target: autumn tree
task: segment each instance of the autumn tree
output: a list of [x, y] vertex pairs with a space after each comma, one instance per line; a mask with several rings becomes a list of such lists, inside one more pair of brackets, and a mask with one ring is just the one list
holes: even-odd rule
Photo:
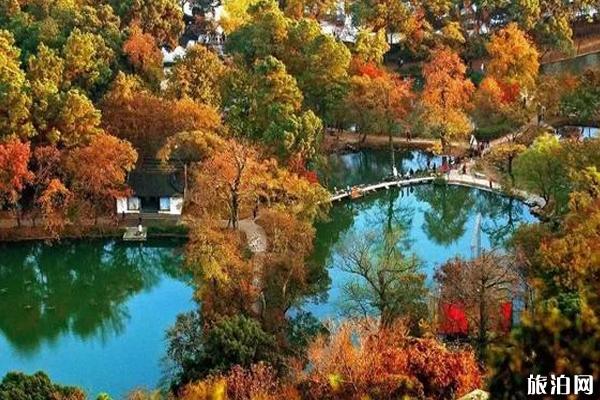
[[524, 32], [520, 30], [516, 24], [512, 23], [506, 27], [495, 33], [487, 46], [490, 60], [486, 67], [486, 75], [505, 85], [517, 85], [517, 91], [532, 91], [535, 86], [539, 68], [539, 56], [534, 44], [531, 42]]
[[265, 400], [275, 400], [283, 398], [298, 398], [299, 392], [285, 382], [281, 380], [274, 368], [266, 363], [256, 363], [245, 369], [239, 365], [233, 367], [227, 372], [219, 374], [213, 374], [205, 379], [190, 384], [183, 389], [182, 393], [181, 400], [206, 400], [223, 393], [227, 399], [235, 400], [239, 399], [258, 398]]
[[108, 83], [112, 76], [111, 65], [115, 56], [113, 50], [106, 45], [103, 38], [99, 35], [87, 32], [83, 32], [77, 28], [72, 31], [65, 44], [62, 51], [63, 57], [65, 61], [65, 79], [73, 85], [77, 86], [83, 90], [88, 94], [93, 94], [100, 88], [104, 88]]
[[240, 217], [240, 210], [247, 212], [249, 208], [254, 206], [259, 197], [264, 193], [262, 189], [264, 184], [268, 182], [267, 175], [267, 164], [260, 162], [256, 150], [245, 144], [239, 143], [234, 140], [229, 140], [223, 151], [217, 153], [200, 165], [197, 175], [195, 185], [197, 192], [191, 200], [202, 209], [207, 211], [211, 214], [228, 220], [228, 227], [237, 228]]
[[472, 130], [471, 122], [466, 112], [470, 107], [471, 96], [475, 87], [465, 75], [466, 67], [456, 53], [447, 48], [440, 48], [433, 52], [430, 61], [422, 68], [425, 80], [422, 96], [422, 101], [424, 109], [424, 122], [429, 133], [440, 138], [442, 149], [446, 149], [447, 145], [453, 140], [459, 140], [465, 138]]
[[354, 277], [343, 288], [347, 311], [351, 315], [356, 315], [364, 317], [375, 315], [379, 317], [381, 326], [389, 327], [399, 320], [404, 320], [407, 326], [414, 332], [418, 331], [419, 322], [426, 317], [426, 302], [427, 290], [424, 284], [424, 276], [420, 271], [421, 264], [414, 255], [405, 253], [400, 240], [395, 238], [402, 237], [402, 233], [391, 231], [384, 232], [382, 240], [375, 240], [379, 236], [373, 230], [359, 236], [352, 234], [344, 238], [339, 250], [341, 261], [341, 269]]
[[0, 143], [0, 209], [8, 208], [14, 210], [17, 218], [17, 221], [20, 225], [20, 213], [18, 207], [18, 203], [26, 184], [30, 182], [33, 176], [28, 167], [31, 155], [30, 143], [23, 143], [16, 139], [11, 139], [4, 143]]
[[261, 1], [262, 0], [223, 0], [223, 13], [221, 17], [220, 23], [226, 33], [231, 33], [235, 31], [245, 24], [250, 20], [250, 15], [247, 10], [252, 6]]
[[406, 396], [413, 398], [449, 399], [461, 396], [481, 386], [482, 377], [473, 354], [470, 350], [455, 351], [451, 350], [435, 339], [418, 339], [407, 336], [405, 328], [399, 323], [379, 330], [372, 321], [347, 321], [333, 331], [329, 338], [322, 337], [310, 345], [308, 352], [310, 369], [303, 380], [305, 395], [309, 398], [361, 398], [367, 396], [373, 398], [392, 398]]
[[389, 139], [389, 148], [391, 156], [391, 174], [395, 165], [395, 154], [393, 140], [393, 136], [398, 134], [408, 129], [405, 118], [411, 109], [413, 96], [412, 91], [412, 81], [404, 80], [397, 75], [380, 68], [367, 64], [361, 68], [362, 74], [353, 76], [351, 80], [351, 89], [348, 95], [347, 104], [349, 113], [348, 120], [355, 123], [363, 134], [362, 141], [366, 140], [367, 132], [387, 134]]
[[228, 221], [228, 226], [236, 228], [240, 218], [249, 214], [259, 201], [278, 206], [303, 220], [311, 220], [321, 215], [326, 203], [324, 200], [329, 197], [327, 191], [319, 185], [311, 182], [279, 166], [276, 160], [260, 157], [256, 149], [245, 143], [228, 138], [222, 151], [217, 152], [198, 166], [190, 199], [192, 207], [196, 208], [196, 216], [208, 216], [218, 220], [223, 219]]
[[123, 44], [123, 52], [126, 56], [132, 67], [134, 72], [142, 76], [148, 81], [152, 83], [157, 84], [163, 78], [162, 54], [156, 43], [154, 38], [149, 34], [143, 32], [137, 25], [132, 25], [128, 38]]
[[80, 211], [83, 211], [96, 218], [101, 214], [114, 212], [114, 205], [117, 197], [121, 197], [128, 194], [129, 190], [126, 185], [126, 174], [133, 169], [137, 158], [137, 153], [129, 143], [109, 135], [100, 134], [93, 137], [88, 145], [74, 149], [69, 154], [65, 163], [65, 167], [71, 189], [76, 197]]
[[514, 183], [513, 164], [515, 159], [521, 154], [527, 150], [525, 145], [513, 142], [505, 142], [493, 147], [486, 157], [489, 160], [502, 171], [508, 174], [512, 183]]
[[32, 100], [28, 93], [28, 83], [24, 73], [20, 68], [19, 63], [20, 51], [14, 44], [14, 39], [11, 33], [4, 30], [0, 30], [0, 85], [2, 92], [0, 99], [0, 138], [15, 137], [26, 138], [33, 134], [33, 128], [30, 121], [30, 113], [29, 108], [31, 104]]
[[174, 48], [177, 46], [178, 40], [184, 28], [183, 17], [183, 11], [177, 0], [158, 0], [150, 2], [139, 0], [133, 0], [126, 5], [127, 9], [125, 12], [125, 21], [129, 23], [136, 24], [146, 33], [153, 36], [158, 46], [167, 46]]
[[219, 107], [221, 103], [221, 88], [220, 86], [226, 71], [226, 67], [216, 54], [202, 45], [198, 45], [188, 48], [184, 57], [177, 60], [173, 66], [167, 79], [167, 94], [173, 98], [180, 99], [186, 97], [190, 98], [197, 102], [215, 107]]
[[358, 31], [355, 44], [353, 50], [354, 57], [362, 64], [367, 64], [372, 63], [378, 65], [383, 64], [384, 55], [389, 51], [390, 46], [387, 42], [384, 29], [374, 32], [369, 29], [362, 29]]
[[164, 146], [159, 151], [157, 155], [159, 159], [165, 162], [170, 160], [183, 162], [189, 166], [193, 163], [201, 162], [214, 155], [216, 152], [221, 151], [225, 148], [225, 140], [214, 132], [198, 130], [186, 132], [188, 131], [179, 132], [167, 138]]
[[39, 209], [43, 224], [46, 230], [52, 235], [57, 236], [64, 228], [68, 221], [68, 212], [73, 201], [73, 194], [59, 179], [52, 179], [45, 188], [45, 189], [37, 199], [36, 205]]
[[425, 10], [419, 2], [403, 1], [377, 0], [361, 0], [352, 3], [350, 9], [354, 20], [358, 25], [368, 27], [376, 31], [383, 29], [385, 30], [389, 45], [393, 42], [395, 37], [400, 41], [402, 45], [414, 52], [422, 52], [421, 46], [431, 37], [432, 31], [432, 27], [425, 15]]
[[458, 259], [451, 260], [440, 267], [436, 272], [435, 278], [440, 288], [440, 296], [439, 300], [442, 305], [451, 305], [459, 307], [464, 311], [468, 326], [468, 334], [473, 335], [476, 341], [479, 354], [484, 355], [488, 345], [498, 333], [506, 332], [510, 327], [510, 320], [512, 316], [503, 314], [502, 310], [516, 298], [518, 287], [517, 273], [512, 261], [507, 257], [502, 257], [492, 252], [486, 252], [475, 260], [469, 261]]
[[268, 238], [268, 250], [263, 259], [263, 271], [262, 294], [264, 299], [263, 303], [262, 318], [269, 331], [281, 330], [282, 326], [286, 324], [286, 314], [288, 310], [312, 292], [310, 285], [310, 267], [307, 261], [313, 249], [313, 242], [315, 235], [315, 229], [309, 221], [301, 220], [289, 212], [276, 209], [266, 209], [261, 211], [257, 224], [263, 227]]
[[490, 383], [490, 390], [493, 396], [502, 399], [512, 398], [516, 395], [525, 396], [526, 377], [532, 375], [590, 375], [594, 378], [593, 386], [598, 384], [597, 376], [600, 371], [600, 326], [598, 318], [600, 309], [599, 286], [598, 249], [600, 182], [600, 175], [594, 167], [578, 172], [584, 183], [579, 191], [572, 193], [568, 214], [560, 223], [560, 230], [538, 229], [538, 234], [531, 240], [521, 237], [520, 242], [528, 245], [529, 283], [534, 289], [535, 302], [522, 317], [522, 323], [514, 331], [506, 345], [498, 348], [492, 361], [492, 371]]
[[140, 153], [147, 157], [154, 157], [169, 137], [179, 132], [201, 130], [209, 132], [215, 132], [221, 125], [220, 118], [216, 110], [211, 107], [199, 104], [189, 99], [179, 100], [165, 100], [155, 95], [144, 86], [142, 82], [134, 77], [119, 73], [108, 92], [99, 105], [102, 111], [102, 125], [108, 131], [121, 138], [129, 140]]

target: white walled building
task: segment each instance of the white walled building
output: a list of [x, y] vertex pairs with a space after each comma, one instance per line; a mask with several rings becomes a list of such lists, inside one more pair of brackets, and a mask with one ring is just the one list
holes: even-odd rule
[[118, 215], [130, 214], [151, 213], [174, 215], [181, 215], [183, 208], [183, 184], [178, 173], [172, 170], [146, 169], [141, 167], [129, 173], [128, 184], [133, 191], [132, 196], [128, 197], [117, 198], [116, 205]]

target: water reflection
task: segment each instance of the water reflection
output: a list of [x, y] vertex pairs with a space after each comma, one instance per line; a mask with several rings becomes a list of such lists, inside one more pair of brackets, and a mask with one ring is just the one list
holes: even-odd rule
[[477, 216], [481, 215], [481, 243], [483, 249], [502, 247], [519, 224], [534, 221], [526, 205], [516, 200], [496, 194], [457, 186], [439, 185], [423, 185], [407, 189], [392, 189], [374, 194], [360, 200], [335, 204], [330, 213], [331, 221], [317, 225], [317, 259], [329, 272], [330, 286], [326, 296], [305, 305], [305, 309], [322, 318], [338, 315], [343, 285], [352, 278], [340, 268], [340, 259], [337, 248], [344, 238], [363, 234], [367, 232], [381, 232], [382, 239], [386, 232], [391, 232], [404, 242], [405, 248], [423, 261], [424, 271], [430, 280], [436, 266], [456, 256], [472, 258], [471, 242], [474, 234]]
[[55, 343], [64, 335], [71, 334], [81, 339], [98, 338], [103, 342], [110, 338], [123, 332], [130, 317], [125, 302], [138, 292], [148, 290], [158, 283], [163, 273], [175, 278], [179, 274], [180, 256], [177, 251], [164, 251], [164, 243], [160, 249], [149, 246], [133, 247], [113, 242], [77, 242], [50, 246], [41, 243], [4, 245], [0, 250], [2, 255], [0, 262], [0, 329], [13, 348], [23, 355], [33, 356], [44, 342]]
[[[390, 156], [390, 152], [386, 150], [370, 150], [343, 154], [333, 154], [328, 159], [328, 166], [320, 174], [322, 179], [329, 188], [351, 186], [363, 183], [375, 183], [380, 181], [391, 174]], [[395, 152], [396, 165], [398, 172], [402, 174], [407, 172], [411, 169], [414, 171], [426, 168], [428, 164], [434, 163], [441, 165], [441, 158], [419, 150], [401, 150]]]
[[472, 192], [456, 186], [442, 185], [438, 185], [434, 184], [421, 186], [416, 189], [415, 195], [418, 200], [428, 205], [428, 209], [424, 211], [424, 220], [423, 229], [428, 234], [429, 239], [440, 245], [449, 245], [455, 242], [466, 233], [466, 223], [473, 210], [474, 201]]

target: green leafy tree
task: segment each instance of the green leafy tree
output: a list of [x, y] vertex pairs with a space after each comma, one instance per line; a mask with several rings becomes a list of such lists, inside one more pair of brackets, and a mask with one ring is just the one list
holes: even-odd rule
[[307, 160], [314, 157], [320, 144], [322, 132], [322, 124], [318, 117], [311, 111], [302, 112], [302, 103], [303, 97], [294, 78], [287, 73], [285, 64], [271, 56], [261, 60], [257, 61], [249, 74], [239, 68], [231, 73], [227, 87], [224, 107], [228, 110], [227, 119], [236, 134], [240, 136], [248, 136], [265, 144], [271, 148], [273, 152], [284, 158], [299, 153]]
[[320, 26], [316, 21], [303, 19], [298, 21], [287, 18], [274, 1], [262, 1], [250, 7], [248, 11], [250, 21], [229, 36], [227, 51], [243, 59], [247, 65], [253, 65], [257, 60], [272, 56], [283, 62], [291, 75], [296, 79], [298, 86], [302, 91], [304, 105], [312, 110], [320, 117], [326, 120], [331, 119], [333, 112], [342, 99], [346, 89], [347, 71], [350, 60], [350, 53], [344, 44], [330, 36], [322, 33]]
[[567, 205], [569, 189], [569, 183], [568, 172], [562, 158], [561, 145], [556, 137], [548, 133], [537, 138], [531, 147], [521, 154], [514, 162], [514, 168], [515, 182], [517, 186], [540, 196], [546, 201], [546, 207], [548, 212], [564, 212]]
[[51, 382], [47, 375], [42, 372], [37, 372], [32, 375], [26, 375], [22, 373], [15, 372], [11, 372], [4, 376], [0, 384], [0, 398], [7, 400], [38, 400], [45, 399], [68, 400], [85, 400], [85, 394], [79, 388], [58, 385]]
[[176, 324], [168, 331], [167, 336], [169, 343], [167, 353], [170, 360], [174, 362], [179, 369], [178, 384], [180, 385], [206, 376], [213, 373], [225, 372], [235, 365], [246, 367], [261, 361], [274, 361], [275, 353], [274, 354], [275, 338], [264, 332], [257, 320], [240, 315], [225, 317], [203, 330], [202, 318], [198, 312], [193, 313], [178, 316]]

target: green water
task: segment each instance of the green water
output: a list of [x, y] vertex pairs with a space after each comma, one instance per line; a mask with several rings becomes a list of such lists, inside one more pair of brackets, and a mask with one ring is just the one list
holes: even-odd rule
[[[371, 150], [342, 154], [333, 154], [328, 157], [328, 167], [322, 171], [320, 175], [322, 179], [331, 190], [335, 187], [340, 188], [366, 183], [374, 183], [379, 182], [392, 174], [390, 151], [386, 150]], [[426, 169], [428, 166], [441, 165], [441, 158], [419, 150], [403, 150], [395, 152], [395, 158], [397, 171], [401, 174], [407, 173], [412, 169], [413, 171]]]
[[181, 271], [181, 243], [149, 242], [143, 246], [128, 246], [121, 242], [109, 241], [80, 241], [50, 246], [38, 243], [0, 245], [0, 376], [13, 369], [30, 373], [43, 369], [55, 382], [80, 386], [92, 396], [104, 390], [118, 399], [136, 387], [155, 388], [161, 379], [161, 362], [165, 347], [165, 330], [174, 323], [177, 314], [194, 308], [193, 291]]

